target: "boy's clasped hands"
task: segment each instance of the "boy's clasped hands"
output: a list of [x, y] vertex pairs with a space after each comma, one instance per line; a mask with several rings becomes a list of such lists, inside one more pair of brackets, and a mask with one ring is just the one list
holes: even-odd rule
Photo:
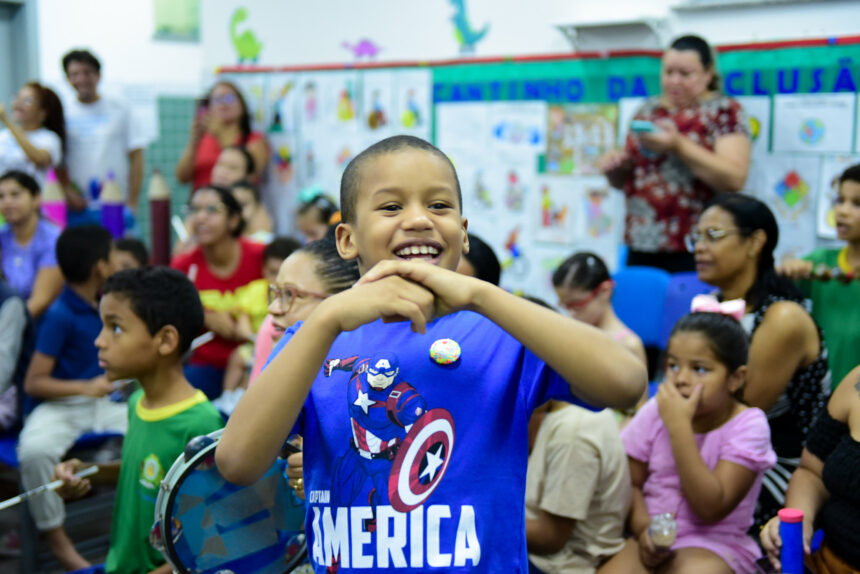
[[375, 265], [350, 289], [324, 302], [330, 305], [338, 303], [351, 311], [339, 317], [341, 331], [349, 331], [380, 318], [385, 322], [408, 321], [412, 323], [412, 330], [417, 333], [426, 333], [426, 325], [433, 320], [458, 310], [474, 306], [482, 284], [479, 280], [421, 261], [400, 261], [384, 260]]

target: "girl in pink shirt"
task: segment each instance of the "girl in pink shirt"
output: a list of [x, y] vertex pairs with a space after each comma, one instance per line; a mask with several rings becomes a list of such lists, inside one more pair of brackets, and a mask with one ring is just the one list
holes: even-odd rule
[[[748, 339], [740, 324], [732, 317], [716, 313], [693, 313], [682, 318], [675, 326], [668, 344], [666, 380], [654, 398], [649, 400], [622, 432], [622, 439], [629, 458], [634, 499], [627, 525], [632, 535], [622, 551], [600, 568], [599, 574], [664, 573], [756, 573], [755, 560], [762, 556], [757, 544], [748, 535], [764, 472], [775, 464], [776, 456], [771, 447], [769, 426], [762, 410], [745, 406], [738, 398], [745, 382]], [[677, 524], [677, 538], [670, 548], [660, 548], [652, 541], [648, 528], [654, 515], [672, 513]]]

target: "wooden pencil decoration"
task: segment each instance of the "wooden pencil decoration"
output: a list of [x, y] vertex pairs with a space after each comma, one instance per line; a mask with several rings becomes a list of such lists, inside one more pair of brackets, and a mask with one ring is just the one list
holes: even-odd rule
[[123, 237], [125, 231], [124, 216], [124, 204], [122, 191], [119, 185], [116, 181], [113, 172], [110, 172], [101, 193], [101, 223], [112, 235], [115, 239]]
[[61, 228], [66, 227], [67, 219], [66, 202], [57, 175], [53, 169], [49, 169], [47, 173], [45, 184], [41, 192], [41, 209], [44, 217]]
[[148, 188], [148, 196], [150, 207], [150, 233], [152, 249], [152, 262], [156, 265], [168, 265], [170, 260], [170, 193], [165, 178], [158, 169], [153, 169]]

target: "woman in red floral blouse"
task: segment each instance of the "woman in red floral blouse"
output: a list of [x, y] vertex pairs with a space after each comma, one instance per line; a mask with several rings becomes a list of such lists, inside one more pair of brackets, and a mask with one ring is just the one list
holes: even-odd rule
[[623, 189], [627, 199], [625, 241], [629, 247], [628, 265], [645, 265], [663, 268], [671, 272], [694, 270], [694, 259], [685, 249], [684, 238], [692, 228], [703, 206], [718, 191], [740, 191], [745, 183], [749, 167], [751, 146], [747, 124], [741, 106], [735, 101], [719, 92], [718, 81], [710, 46], [698, 36], [684, 36], [675, 40], [663, 56], [661, 76], [662, 95], [649, 98], [633, 119], [653, 122], [656, 128], [652, 133], [630, 131], [624, 148], [609, 153], [601, 159], [601, 168], [612, 186]]

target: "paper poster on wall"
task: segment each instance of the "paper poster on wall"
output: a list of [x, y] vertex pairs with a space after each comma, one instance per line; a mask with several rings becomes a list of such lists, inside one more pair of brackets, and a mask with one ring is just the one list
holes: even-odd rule
[[836, 225], [834, 208], [838, 189], [838, 180], [841, 174], [850, 166], [860, 164], [860, 155], [832, 155], [822, 157], [817, 202], [817, 236], [824, 239], [837, 239]]
[[488, 105], [483, 103], [450, 103], [436, 105], [436, 145], [454, 161], [455, 166], [458, 170], [469, 166], [476, 167], [481, 158], [486, 156], [486, 150], [490, 147], [489, 134], [490, 117]]
[[546, 173], [563, 174], [590, 175], [600, 173], [595, 164], [601, 156], [615, 147], [618, 115], [618, 107], [614, 104], [573, 104], [561, 106], [550, 106], [548, 115], [549, 121], [547, 134]]
[[362, 77], [361, 120], [363, 130], [383, 138], [394, 133], [393, 125], [394, 79], [394, 72], [386, 71], [365, 72]]
[[400, 71], [395, 77], [395, 105], [392, 122], [397, 133], [409, 133], [430, 140], [432, 117], [432, 73], [428, 70]]
[[267, 136], [271, 152], [266, 180], [262, 188], [262, 198], [274, 220], [278, 231], [285, 232], [292, 229], [292, 223], [295, 219], [298, 184], [296, 160], [297, 137], [295, 133], [281, 132], [270, 132]]
[[299, 106], [298, 99], [298, 89], [299, 77], [295, 74], [271, 74], [268, 83], [268, 104], [270, 108], [270, 122], [267, 132], [272, 133], [295, 133], [298, 129], [299, 124], [298, 117], [298, 110]]
[[547, 176], [538, 178], [536, 182], [536, 193], [532, 194], [530, 202], [533, 226], [535, 230], [534, 239], [541, 242], [547, 242], [565, 245], [570, 245], [576, 241], [580, 227], [576, 224], [579, 213], [578, 204], [579, 195], [575, 191], [575, 183], [569, 178]]
[[618, 134], [617, 143], [618, 147], [623, 147], [625, 143], [631, 121], [634, 117], [636, 113], [642, 106], [645, 102], [647, 98], [639, 97], [626, 97], [618, 99]]
[[772, 210], [779, 224], [779, 240], [775, 253], [777, 262], [790, 258], [798, 258], [810, 252], [815, 246], [816, 227], [815, 190], [820, 179], [820, 162], [818, 157], [794, 155], [772, 156], [763, 166], [764, 173], [763, 186], [758, 195]]
[[774, 96], [774, 113], [773, 148], [775, 152], [785, 152], [852, 153], [855, 106], [855, 94], [812, 94], [778, 95]]
[[602, 254], [607, 252], [614, 253], [616, 249], [623, 230], [624, 198], [622, 194], [610, 188], [605, 178], [600, 175], [587, 178], [579, 178], [575, 180], [576, 192], [581, 202], [581, 215], [579, 225], [583, 232], [581, 241], [592, 251]]
[[359, 126], [360, 84], [359, 75], [354, 72], [337, 72], [318, 76], [318, 80], [321, 91], [323, 106], [322, 122], [325, 129], [336, 130], [338, 134], [350, 134], [358, 131]]
[[518, 156], [522, 154], [530, 154], [536, 157], [538, 153], [543, 152], [546, 146], [547, 104], [543, 102], [520, 102], [516, 103], [496, 102], [489, 105], [489, 117], [490, 139], [493, 152]]
[[771, 100], [769, 96], [741, 96], [735, 98], [742, 107], [747, 120], [749, 129], [752, 146], [752, 158], [764, 157], [770, 148], [770, 142], [771, 122], [770, 118]]
[[323, 87], [326, 82], [326, 74], [300, 74], [297, 94], [298, 106], [298, 117], [300, 126], [303, 131], [308, 131], [316, 129], [323, 125]]

